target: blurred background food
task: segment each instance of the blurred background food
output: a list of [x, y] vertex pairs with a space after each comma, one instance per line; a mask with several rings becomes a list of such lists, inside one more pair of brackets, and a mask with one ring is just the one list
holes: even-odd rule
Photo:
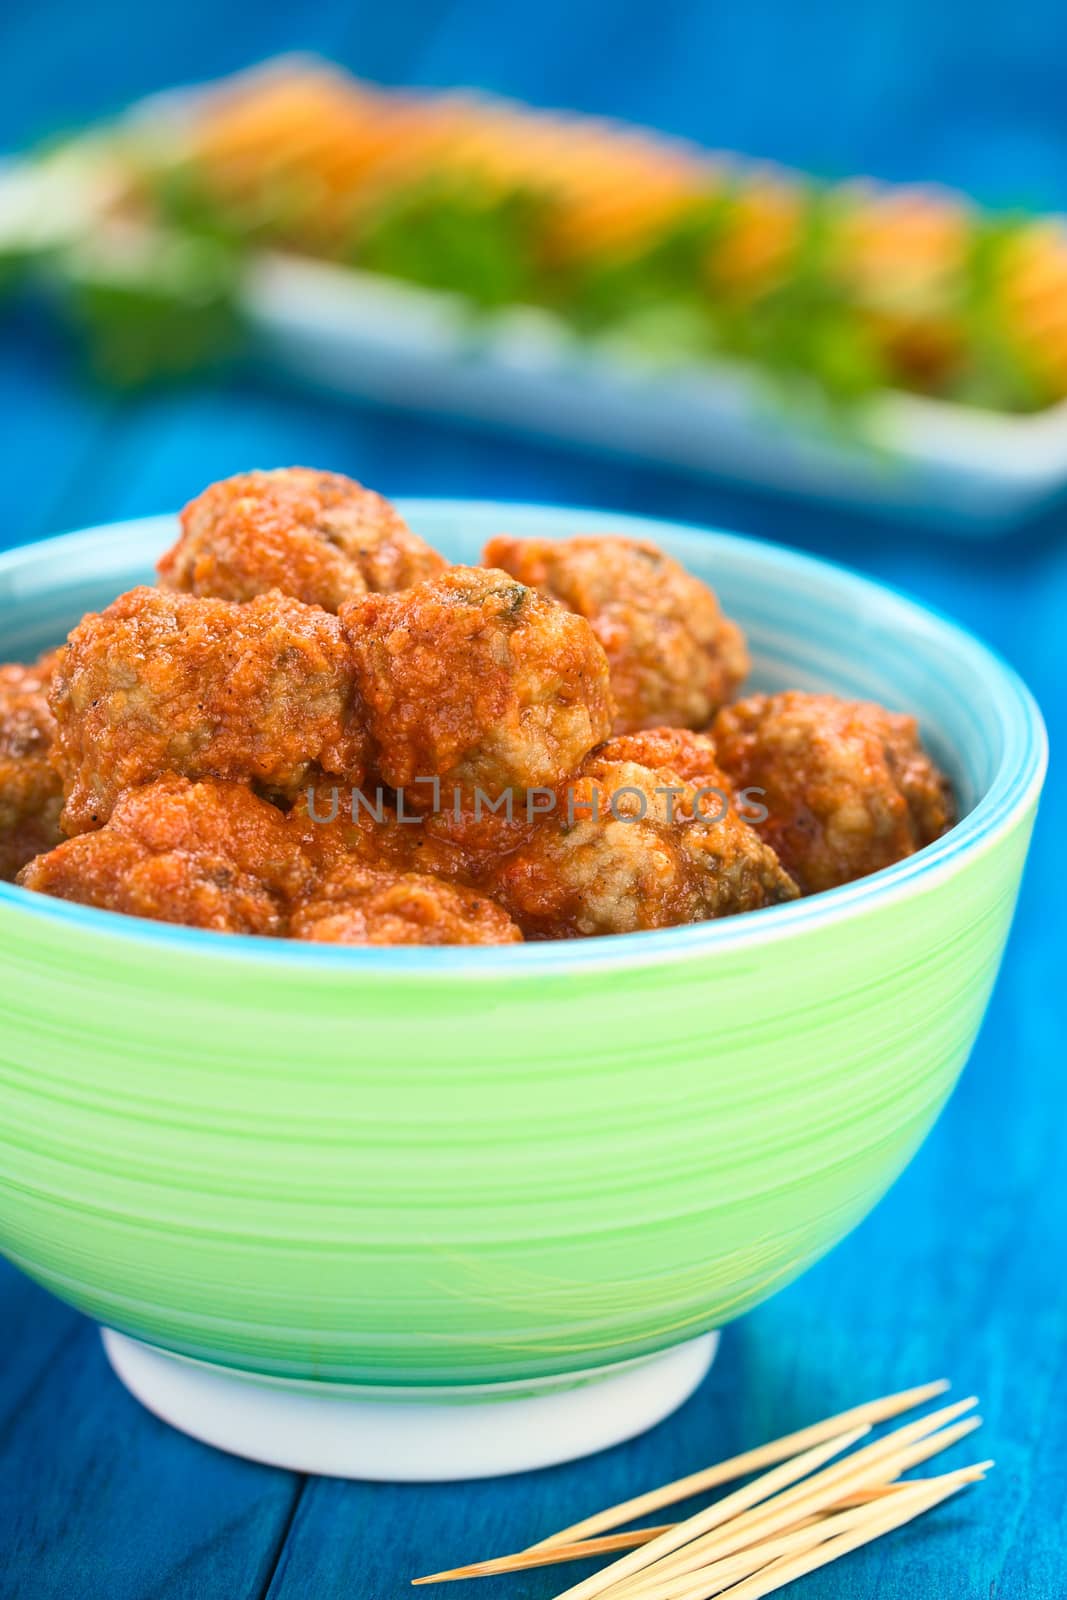
[[198, 86], [187, 85], [30, 148], [0, 182], [0, 254], [10, 298], [41, 296], [78, 332], [97, 378], [120, 387], [207, 369], [245, 351], [350, 394], [477, 418], [727, 476], [888, 505], [949, 523], [1006, 524], [1067, 483], [1067, 223], [1018, 195], [977, 199], [916, 169], [913, 182], [803, 172], [788, 164], [714, 150], [714, 110], [691, 139], [614, 118], [542, 108], [480, 89], [385, 87], [312, 55], [289, 54]]
[[[1058, 220], [982, 209], [948, 188], [855, 181], [830, 183], [605, 119], [541, 110], [482, 93], [387, 90], [314, 59], [286, 59], [147, 107], [130, 119], [38, 156], [43, 175], [68, 161], [99, 215], [114, 223], [117, 291], [125, 224], [149, 223], [176, 251], [185, 243], [190, 286], [211, 245], [217, 254], [220, 294], [237, 280], [223, 270], [224, 256], [274, 247], [457, 293], [483, 311], [513, 305], [547, 307], [582, 334], [612, 332], [664, 356], [729, 356], [802, 381], [839, 402], [892, 386], [1007, 412], [1039, 411], [1067, 395], [1067, 228]], [[134, 351], [110, 363], [115, 378], [138, 376]], [[188, 344], [171, 352], [180, 361], [206, 352]], [[58, 221], [61, 237], [71, 223], [68, 209]], [[146, 255], [146, 276], [154, 275], [157, 257]]]

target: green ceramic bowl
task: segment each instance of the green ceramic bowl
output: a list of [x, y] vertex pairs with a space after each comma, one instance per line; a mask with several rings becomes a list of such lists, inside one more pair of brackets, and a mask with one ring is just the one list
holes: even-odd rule
[[[918, 713], [928, 744], [954, 777], [965, 816], [951, 834], [918, 855], [864, 881], [803, 902], [680, 930], [515, 948], [432, 950], [335, 949], [216, 935], [118, 917], [0, 886], [0, 1247], [40, 1283], [136, 1344], [112, 1341], [119, 1362], [143, 1345], [212, 1365], [146, 1362], [192, 1382], [236, 1373], [269, 1380], [240, 1395], [402, 1396], [408, 1408], [481, 1392], [535, 1395], [574, 1376], [631, 1363], [703, 1336], [787, 1284], [855, 1225], [907, 1164], [951, 1090], [980, 1025], [1006, 937], [1043, 777], [1046, 744], [1038, 710], [1018, 678], [974, 639], [904, 599], [836, 568], [752, 541], [627, 518], [532, 507], [414, 501], [403, 508], [419, 532], [455, 559], [472, 560], [492, 531], [553, 536], [600, 527], [656, 540], [710, 582], [750, 634], [757, 687], [827, 688]], [[16, 551], [0, 559], [0, 636], [10, 657], [56, 642], [85, 609], [148, 577], [155, 556], [174, 536], [170, 518], [85, 532]], [[264, 1447], [237, 1428], [218, 1441], [273, 1459], [363, 1472], [360, 1461]], [[155, 1378], [124, 1372], [153, 1405], [210, 1438], [185, 1400], [163, 1401]], [[667, 1407], [654, 1403], [579, 1443], [623, 1436]], [[706, 1344], [684, 1373], [673, 1365], [679, 1394], [707, 1363]], [[469, 1471], [531, 1462], [503, 1453], [467, 1463]], [[543, 1448], [537, 1460], [577, 1452], [574, 1443]]]

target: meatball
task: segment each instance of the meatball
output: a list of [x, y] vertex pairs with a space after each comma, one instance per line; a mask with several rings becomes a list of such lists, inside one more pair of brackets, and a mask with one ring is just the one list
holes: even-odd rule
[[700, 728], [706, 725], [720, 705], [730, 699], [748, 671], [749, 661], [743, 636], [738, 626], [723, 616], [713, 591], [650, 542], [604, 537], [581, 537], [560, 541], [498, 537], [489, 542], [482, 557], [487, 566], [499, 567], [588, 619], [608, 658], [616, 710], [614, 732], [621, 733], [661, 725]]
[[530, 938], [557, 938], [621, 933], [684, 924], [729, 915], [796, 898], [798, 891], [773, 852], [739, 815], [731, 798], [729, 780], [714, 767], [703, 774], [699, 788], [668, 767], [651, 768], [630, 760], [612, 760], [610, 746], [588, 758], [578, 779], [559, 793], [555, 810], [543, 820], [532, 841], [507, 859], [494, 877], [490, 891]]
[[847, 701], [828, 695], [792, 691], [749, 697], [719, 712], [712, 728], [722, 767], [738, 785], [759, 788], [769, 816], [759, 829], [806, 894], [847, 883], [892, 864], [939, 837], [954, 823], [956, 813], [951, 787], [921, 747], [915, 720], [872, 703]]
[[63, 802], [62, 783], [49, 758], [54, 736], [54, 721], [47, 701], [48, 686], [57, 661], [57, 653], [51, 653], [33, 665], [0, 665], [0, 880], [12, 880], [23, 865], [39, 853], [52, 848], [61, 838], [59, 818]]
[[239, 783], [193, 782], [173, 775], [120, 796], [105, 827], [69, 840], [27, 865], [19, 878], [23, 886], [52, 896], [134, 916], [227, 932], [278, 936], [286, 933], [289, 903], [309, 888], [309, 870], [296, 835], [283, 813]]
[[717, 763], [714, 743], [709, 735], [682, 728], [655, 727], [613, 737], [593, 753], [602, 760], [633, 762], [651, 769], [667, 769], [688, 783], [716, 786], [723, 780]]
[[163, 588], [241, 602], [273, 589], [335, 613], [343, 602], [368, 591], [387, 592], [402, 589], [445, 568], [445, 560], [409, 529], [395, 509], [380, 495], [341, 475], [300, 468], [252, 472], [215, 483], [186, 507], [181, 516], [182, 536], [157, 566]]
[[50, 698], [57, 725], [55, 759], [68, 788], [62, 824], [68, 833], [84, 832], [106, 821], [119, 793], [173, 771], [187, 777], [253, 781], [279, 795], [297, 791], [313, 769], [342, 774], [355, 783], [362, 780], [364, 735], [354, 706], [352, 676], [340, 623], [323, 611], [272, 592], [243, 605], [142, 588], [121, 597], [100, 614], [88, 616], [71, 634], [69, 646], [55, 675]]
[[308, 786], [292, 807], [293, 824], [302, 828], [307, 852], [326, 867], [353, 856], [365, 864], [397, 872], [424, 872], [467, 887], [480, 887], [510, 854], [531, 838], [536, 824], [528, 818], [526, 803], [521, 800], [497, 811], [456, 794], [442, 798], [442, 809], [422, 813], [401, 809], [378, 789], [351, 791], [336, 784], [321, 782]]
[[479, 790], [491, 798], [559, 784], [610, 730], [613, 711], [607, 661], [587, 622], [500, 571], [455, 567], [398, 595], [373, 595], [348, 603], [339, 613], [350, 642], [356, 680], [370, 733], [372, 765], [388, 785], [406, 790], [409, 807], [440, 808], [431, 786], [417, 780], [437, 778], [445, 796], [456, 786], [469, 795]]
[[307, 898], [292, 916], [291, 931], [293, 938], [359, 945], [474, 945], [520, 942], [521, 932], [500, 907], [469, 888], [461, 889], [429, 875], [378, 870], [351, 860], [335, 869]]

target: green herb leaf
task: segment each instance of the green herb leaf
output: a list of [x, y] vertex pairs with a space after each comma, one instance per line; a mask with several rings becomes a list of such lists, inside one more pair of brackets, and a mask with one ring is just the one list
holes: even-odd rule
[[481, 310], [537, 301], [541, 291], [540, 242], [545, 204], [537, 194], [522, 189], [497, 194], [476, 180], [453, 180], [421, 183], [391, 197], [360, 226], [351, 250], [351, 260], [362, 268], [463, 295]]

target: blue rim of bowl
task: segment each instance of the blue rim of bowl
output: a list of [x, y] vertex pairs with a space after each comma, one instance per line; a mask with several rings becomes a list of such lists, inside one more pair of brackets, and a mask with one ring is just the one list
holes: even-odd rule
[[[1010, 831], [1038, 800], [1047, 767], [1049, 741], [1039, 707], [1023, 681], [999, 655], [950, 618], [889, 585], [870, 580], [833, 561], [808, 556], [767, 541], [696, 525], [586, 508], [525, 503], [403, 498], [395, 503], [416, 524], [420, 515], [444, 514], [497, 532], [505, 518], [511, 532], [533, 531], [545, 517], [565, 518], [572, 527], [649, 538], [668, 534], [715, 541], [718, 549], [759, 556], [802, 579], [827, 579], [882, 607], [886, 620], [934, 631], [969, 666], [987, 715], [999, 721], [1005, 750], [991, 784], [969, 813], [941, 839], [897, 863], [856, 882], [797, 901], [718, 920], [625, 934], [507, 946], [444, 946], [431, 951], [394, 947], [344, 947], [224, 933], [141, 919], [57, 899], [0, 882], [0, 901], [31, 917], [54, 921], [122, 943], [165, 946], [173, 951], [277, 967], [354, 970], [424, 979], [521, 977], [652, 965], [775, 941], [897, 900], [915, 889], [948, 879]], [[0, 577], [51, 555], [57, 559], [106, 535], [136, 538], [175, 520], [168, 514], [100, 525], [18, 547], [0, 555]]]

